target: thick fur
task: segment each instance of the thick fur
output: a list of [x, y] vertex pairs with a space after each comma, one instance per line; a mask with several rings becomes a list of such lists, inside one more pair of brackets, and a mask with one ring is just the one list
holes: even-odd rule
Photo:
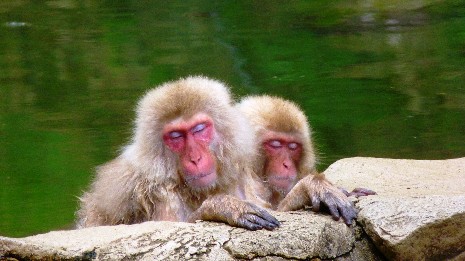
[[267, 179], [267, 175], [265, 167], [266, 159], [262, 144], [267, 139], [270, 132], [276, 132], [291, 135], [300, 141], [303, 147], [303, 155], [297, 167], [297, 181], [293, 188], [287, 193], [276, 193], [274, 188], [267, 186], [269, 196], [267, 200], [272, 204], [273, 209], [280, 211], [286, 211], [298, 209], [310, 204], [314, 210], [318, 211], [320, 207], [320, 203], [327, 206], [332, 216], [337, 219], [342, 216], [346, 223], [350, 224], [352, 219], [357, 215], [352, 204], [345, 194], [332, 184], [321, 174], [316, 171], [316, 158], [311, 135], [311, 130], [307, 118], [301, 109], [293, 102], [277, 97], [265, 96], [253, 96], [245, 98], [235, 106], [248, 118], [256, 133], [257, 137], [256, 144], [258, 152], [254, 162], [255, 170], [259, 175], [264, 183]]
[[277, 97], [264, 95], [262, 96], [248, 96], [235, 106], [248, 118], [256, 133], [257, 139], [255, 144], [259, 153], [255, 160], [255, 171], [261, 176], [265, 175], [263, 168], [265, 164], [265, 159], [263, 150], [261, 144], [264, 142], [267, 132], [271, 131], [280, 132], [293, 135], [301, 141], [303, 148], [303, 153], [300, 165], [298, 167], [298, 179], [302, 178], [315, 170], [317, 160], [314, 148], [311, 134], [312, 134], [310, 126], [305, 115], [298, 105], [290, 101]]
[[[266, 192], [251, 169], [250, 160], [256, 156], [253, 131], [245, 118], [233, 107], [229, 89], [223, 83], [203, 77], [189, 77], [180, 80], [163, 84], [147, 92], [138, 104], [133, 138], [130, 144], [126, 146], [117, 158], [97, 168], [97, 174], [89, 190], [80, 199], [81, 205], [78, 214], [78, 227], [137, 223], [150, 220], [162, 220], [187, 221], [189, 217], [202, 203], [208, 196], [226, 194], [250, 201], [260, 206], [269, 206], [261, 197]], [[162, 129], [165, 124], [180, 117], [187, 119], [199, 112], [207, 113], [213, 120], [217, 135], [214, 139], [218, 141], [213, 148], [216, 159], [218, 178], [217, 183], [209, 189], [199, 191], [191, 188], [184, 183], [180, 174], [177, 155], [170, 151], [162, 142]]]

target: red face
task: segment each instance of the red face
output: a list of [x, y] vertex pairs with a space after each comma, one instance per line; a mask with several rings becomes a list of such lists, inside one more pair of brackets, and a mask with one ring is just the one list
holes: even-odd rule
[[274, 133], [268, 136], [263, 145], [266, 157], [265, 171], [266, 177], [270, 186], [280, 192], [287, 193], [295, 184], [297, 176], [297, 171], [302, 154], [302, 145], [295, 138], [290, 135]]
[[215, 160], [210, 150], [210, 146], [213, 140], [215, 130], [212, 119], [204, 114], [198, 114], [187, 120], [176, 120], [166, 125], [163, 131], [163, 139], [166, 146], [172, 151], [178, 154], [183, 173], [183, 177], [187, 184], [197, 189], [207, 188], [215, 184], [217, 177], [215, 169]]

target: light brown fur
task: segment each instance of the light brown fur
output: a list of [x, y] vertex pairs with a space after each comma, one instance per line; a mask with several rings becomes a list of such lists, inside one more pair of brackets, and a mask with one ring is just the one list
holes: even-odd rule
[[302, 157], [297, 167], [297, 179], [294, 187], [288, 193], [274, 192], [272, 187], [267, 186], [269, 194], [268, 200], [272, 205], [273, 209], [281, 211], [295, 210], [303, 207], [309, 204], [317, 212], [320, 207], [320, 203], [327, 205], [333, 217], [338, 218], [341, 214], [347, 223], [351, 223], [351, 219], [355, 217], [355, 209], [345, 194], [327, 180], [325, 178], [323, 174], [317, 172], [316, 167], [317, 158], [316, 157], [311, 134], [311, 130], [307, 118], [301, 109], [293, 102], [277, 97], [264, 95], [262, 96], [251, 96], [245, 98], [235, 106], [248, 118], [256, 133], [257, 137], [256, 145], [259, 152], [255, 158], [254, 162], [255, 170], [260, 176], [266, 186], [267, 174], [265, 168], [267, 158], [263, 150], [263, 145], [265, 141], [271, 138], [278, 133], [294, 137], [302, 146]]
[[265, 158], [260, 146], [266, 139], [270, 131], [289, 134], [299, 139], [303, 147], [303, 154], [298, 173], [300, 179], [315, 170], [317, 160], [311, 135], [312, 134], [310, 126], [305, 115], [302, 111], [296, 104], [278, 97], [264, 95], [262, 96], [250, 96], [243, 99], [236, 106], [246, 117], [250, 122], [256, 133], [256, 140], [255, 145], [259, 152], [256, 156], [254, 165], [256, 173], [264, 176], [263, 169]]
[[[97, 168], [97, 175], [90, 188], [80, 199], [81, 205], [78, 214], [78, 227], [85, 227], [103, 225], [130, 224], [153, 220], [192, 221], [198, 219], [224, 221], [234, 225], [240, 225], [237, 220], [227, 220], [219, 215], [224, 215], [233, 208], [239, 208], [243, 211], [250, 211], [250, 204], [243, 205], [242, 199], [267, 208], [269, 204], [261, 198], [266, 192], [251, 168], [250, 159], [256, 155], [253, 132], [245, 119], [232, 105], [229, 89], [222, 83], [203, 77], [190, 77], [180, 80], [163, 84], [147, 92], [138, 104], [133, 138], [118, 157]], [[212, 148], [217, 165], [218, 179], [214, 186], [200, 190], [192, 189], [182, 181], [177, 155], [167, 148], [162, 141], [162, 130], [164, 125], [175, 119], [187, 119], [197, 113], [205, 113], [211, 117], [215, 125], [215, 144]], [[204, 211], [215, 207], [220, 214], [209, 214]], [[221, 201], [235, 202], [224, 206], [217, 206]], [[245, 213], [237, 212], [235, 218]]]

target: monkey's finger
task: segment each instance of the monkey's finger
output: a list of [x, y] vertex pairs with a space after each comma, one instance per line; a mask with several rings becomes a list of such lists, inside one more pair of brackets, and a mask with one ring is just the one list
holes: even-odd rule
[[350, 196], [350, 193], [345, 189], [341, 187], [338, 187], [339, 190], [348, 197]]
[[264, 228], [268, 230], [272, 230], [278, 226], [278, 225], [275, 224], [264, 219], [259, 216], [252, 214], [245, 214], [244, 216], [247, 220]]
[[254, 223], [253, 223], [248, 220], [243, 218], [239, 218], [239, 220], [237, 222], [237, 226], [243, 228], [254, 231], [257, 230], [262, 229], [263, 227]]
[[340, 215], [337, 204], [334, 202], [336, 201], [330, 198], [331, 199], [324, 202], [325, 204], [328, 208], [330, 213], [334, 220], [338, 220], [340, 219]]
[[352, 224], [352, 220], [356, 218], [357, 214], [355, 209], [352, 205], [348, 205], [344, 204], [345, 205], [341, 205], [338, 208], [344, 221], [347, 225], [351, 225]]
[[274, 225], [274, 227], [278, 227], [280, 226], [280, 222], [272, 215], [264, 209], [259, 207], [255, 205], [252, 205], [252, 206], [254, 210], [255, 211], [251, 212], [253, 214], [260, 217], [261, 218]]
[[354, 192], [363, 193], [369, 195], [376, 195], [376, 192], [372, 190], [366, 188], [362, 188], [358, 187], [360, 188], [356, 188], [352, 191]]
[[368, 196], [366, 194], [362, 193], [355, 192], [351, 192], [350, 191], [349, 196], [355, 196], [357, 198], [365, 196]]
[[320, 209], [320, 205], [321, 201], [319, 197], [317, 196], [313, 196], [311, 199], [312, 209], [314, 212], [318, 212]]
[[348, 195], [353, 195], [358, 198], [358, 197], [363, 196], [374, 195], [378, 194], [374, 191], [369, 189], [363, 188], [356, 188]]
[[333, 219], [333, 220], [337, 220], [336, 221], [340, 219], [340, 214], [335, 205], [332, 205], [328, 207], [328, 208]]

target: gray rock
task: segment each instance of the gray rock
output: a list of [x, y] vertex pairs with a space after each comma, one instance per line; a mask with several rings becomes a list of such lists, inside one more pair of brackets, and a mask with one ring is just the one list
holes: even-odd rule
[[132, 225], [106, 226], [67, 231], [56, 231], [29, 237], [16, 239], [12, 238], [0, 237], [0, 255], [36, 259], [87, 259], [110, 260], [120, 259], [143, 260], [185, 260], [190, 259], [213, 260], [258, 259], [271, 260], [320, 258], [325, 259], [335, 259], [340, 257], [344, 260], [358, 260], [350, 258], [355, 245], [360, 245], [360, 249], [356, 250], [354, 255], [374, 256], [374, 260], [378, 260], [371, 252], [370, 248], [362, 238], [356, 239], [356, 226], [348, 227], [344, 223], [332, 220], [328, 215], [316, 214], [306, 211], [284, 213], [273, 213], [282, 222], [282, 226], [274, 231], [249, 231], [214, 222], [199, 222], [194, 224], [173, 222], [148, 222]]
[[405, 160], [362, 158], [352, 158], [341, 160], [331, 165], [325, 172], [327, 178], [338, 185], [350, 190], [356, 187], [363, 187], [375, 190], [378, 196], [361, 197], [356, 204], [359, 211], [358, 221], [377, 246], [387, 258], [395, 260], [444, 260], [449, 259], [462, 260], [465, 256], [465, 158], [446, 160]]
[[271, 212], [282, 222], [281, 227], [273, 231], [249, 231], [214, 222], [183, 223], [173, 222], [148, 222], [132, 225], [106, 226], [67, 231], [58, 231], [22, 238], [0, 237], [0, 258], [40, 259], [107, 260], [234, 260], [240, 259], [259, 260], [287, 260], [318, 259], [344, 261], [367, 260], [377, 261], [386, 259], [399, 260], [465, 260], [465, 158], [439, 161], [394, 160], [390, 159], [353, 158], [341, 160], [331, 165], [325, 173], [328, 178], [338, 185], [350, 190], [356, 187], [363, 187], [375, 190], [379, 195], [359, 198], [355, 200], [359, 213], [357, 224], [349, 227], [325, 214], [315, 214], [306, 210], [284, 213]]

